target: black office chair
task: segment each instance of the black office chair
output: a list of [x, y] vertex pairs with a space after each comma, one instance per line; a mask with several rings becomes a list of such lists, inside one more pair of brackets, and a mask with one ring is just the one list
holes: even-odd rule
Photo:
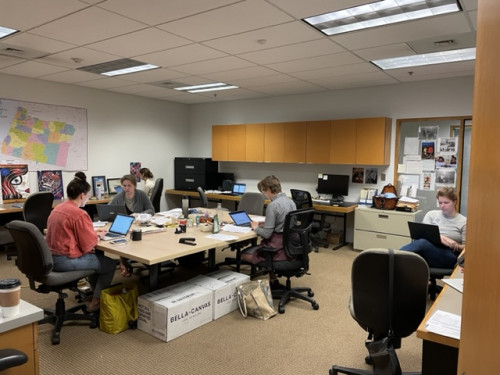
[[152, 190], [151, 197], [151, 201], [155, 211], [155, 213], [160, 212], [160, 204], [163, 188], [163, 178], [157, 178], [155, 182], [155, 184]]
[[[79, 270], [64, 272], [56, 272], [52, 270], [53, 266], [52, 254], [41, 232], [34, 224], [18, 220], [14, 220], [6, 225], [15, 241], [18, 253], [17, 261], [16, 263], [20, 271], [28, 278], [29, 282], [30, 288], [35, 291], [46, 294], [52, 292], [58, 293], [58, 297], [55, 310], [44, 309], [45, 317], [38, 323], [52, 323], [54, 327], [52, 338], [52, 344], [59, 344], [60, 340], [60, 331], [64, 322], [74, 320], [88, 320], [91, 328], [97, 328], [97, 318], [95, 314], [86, 313], [86, 306], [82, 304], [66, 310], [64, 300], [68, 295], [62, 291], [68, 289], [78, 292], [77, 285], [78, 280], [89, 276], [93, 274], [94, 270]], [[78, 313], [76, 312], [83, 309], [84, 313]]]
[[275, 274], [279, 277], [286, 276], [286, 284], [284, 289], [272, 289], [273, 298], [279, 298], [278, 311], [281, 314], [285, 312], [284, 306], [290, 299], [295, 298], [301, 299], [311, 303], [314, 310], [318, 310], [320, 305], [312, 298], [314, 294], [310, 287], [291, 287], [291, 277], [300, 277], [308, 273], [309, 267], [309, 252], [311, 251], [310, 240], [310, 235], [314, 214], [314, 209], [310, 208], [292, 211], [286, 214], [283, 235], [283, 247], [288, 258], [294, 260], [273, 261], [272, 256], [277, 249], [264, 247], [258, 251], [265, 256], [266, 260], [256, 265], [259, 269], [258, 274], [271, 272]]
[[[265, 196], [261, 193], [255, 192], [248, 192], [243, 194], [241, 198], [238, 206], [238, 210], [244, 210], [247, 214], [252, 215], [257, 215], [262, 216], [264, 213], [265, 200]], [[237, 272], [240, 272], [242, 262], [241, 259], [241, 250], [251, 245], [256, 245], [255, 240], [249, 240], [247, 241], [243, 241], [232, 244], [228, 247], [233, 251], [237, 251], [235, 257], [226, 257], [223, 262], [216, 264], [216, 269], [220, 266], [227, 265], [235, 265]]]
[[[351, 273], [352, 294], [349, 308], [352, 316], [362, 328], [368, 332], [368, 340], [379, 340], [389, 336], [389, 324], [391, 325], [394, 337], [393, 344], [395, 348], [401, 348], [401, 339], [410, 335], [417, 329], [425, 314], [429, 273], [428, 265], [423, 258], [411, 252], [394, 250], [393, 285], [393, 296], [389, 292], [389, 251], [385, 249], [369, 249], [360, 253], [353, 262]], [[330, 371], [330, 375], [335, 375], [339, 373], [353, 375], [378, 375], [376, 369], [370, 371], [343, 367], [334, 365]], [[392, 314], [389, 313], [390, 298], [392, 301]], [[368, 355], [366, 362], [371, 364], [371, 359]], [[392, 375], [401, 375], [400, 371]], [[418, 374], [416, 373], [403, 373], [407, 374]], [[390, 314], [392, 319], [389, 323]]]
[[39, 229], [42, 234], [47, 227], [47, 221], [53, 207], [54, 195], [49, 191], [45, 191], [43, 192], [39, 192], [29, 195], [24, 204], [23, 209], [23, 214], [24, 220], [33, 224]]
[[437, 280], [442, 280], [445, 276], [449, 276], [453, 273], [454, 269], [452, 268], [446, 269], [448, 268], [440, 268], [430, 267], [429, 270], [430, 274], [428, 292], [430, 298], [433, 302], [441, 291], [443, 287], [437, 284]]
[[[319, 246], [326, 248], [330, 247], [326, 237], [326, 232], [330, 231], [330, 224], [325, 222], [321, 223], [321, 221], [313, 221], [313, 224], [311, 232], [311, 244], [315, 252], [319, 252]], [[297, 209], [308, 208], [312, 208], [313, 206], [311, 194], [307, 191], [295, 189], [291, 189], [291, 195], [292, 199], [296, 205]]]
[[27, 355], [23, 352], [16, 349], [7, 348], [3, 349], [0, 349], [0, 371], [3, 371], [13, 367], [20, 366], [28, 361]]
[[205, 192], [203, 188], [202, 187], [198, 187], [197, 190], [199, 194], [201, 202], [201, 207], [208, 207], [208, 200], [205, 194]]

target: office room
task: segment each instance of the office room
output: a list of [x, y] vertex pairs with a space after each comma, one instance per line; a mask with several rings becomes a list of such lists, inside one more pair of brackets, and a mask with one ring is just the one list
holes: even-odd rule
[[[211, 157], [211, 129], [214, 124], [239, 124], [375, 117], [388, 117], [392, 119], [390, 164], [377, 169], [387, 177], [385, 181], [378, 181], [376, 188], [381, 189], [388, 183], [394, 183], [396, 124], [397, 119], [435, 118], [473, 115], [474, 78], [472, 74], [428, 80], [418, 80], [367, 87], [356, 87], [305, 93], [283, 94], [236, 100], [222, 100], [223, 95], [203, 102], [192, 104], [100, 89], [97, 83], [71, 84], [62, 77], [58, 81], [18, 76], [15, 71], [5, 74], [0, 71], [0, 98], [5, 99], [87, 109], [88, 137], [87, 176], [119, 177], [129, 172], [130, 162], [139, 162], [153, 171], [156, 177], [164, 178], [164, 189], [174, 189], [174, 157]], [[137, 330], [113, 335], [79, 326], [63, 328], [61, 344], [57, 346], [50, 345], [50, 327], [38, 326], [38, 342], [40, 374], [59, 373], [108, 373], [114, 370], [132, 374], [140, 371], [177, 373], [181, 374], [204, 370], [210, 373], [263, 373], [286, 373], [298, 368], [303, 372], [326, 372], [334, 363], [363, 368], [366, 351], [364, 345], [365, 333], [350, 316], [347, 306], [350, 292], [349, 270], [355, 253], [351, 246], [335, 251], [324, 249], [311, 254], [311, 274], [292, 282], [312, 286], [321, 309], [315, 311], [298, 303], [287, 306], [286, 313], [265, 322], [242, 318], [237, 311], [168, 343], [162, 342]], [[274, 174], [281, 179], [284, 192], [297, 188], [315, 192], [318, 173], [351, 174], [353, 166], [263, 163], [219, 162], [220, 171], [234, 173], [237, 180], [246, 183], [248, 191], [257, 191], [257, 182], [266, 175]], [[405, 370], [420, 370], [421, 340], [413, 336], [404, 340], [398, 355]], [[273, 353], [292, 344], [297, 363], [286, 358], [276, 359], [269, 351], [271, 345]], [[46, 298], [38, 296], [27, 287], [21, 292], [36, 304], [39, 300], [45, 308]], [[362, 185], [350, 184], [348, 201], [357, 201]], [[251, 361], [244, 354], [249, 347], [256, 348], [251, 358], [259, 357], [263, 360]], [[64, 186], [73, 178], [74, 171], [63, 171]], [[30, 186], [36, 186], [36, 171], [29, 171]], [[349, 218], [347, 239], [351, 243], [353, 218]], [[300, 325], [296, 333], [290, 333], [290, 323]], [[171, 209], [163, 196], [161, 203], [162, 210]], [[13, 262], [5, 262], [1, 252], [3, 267], [15, 267]], [[371, 165], [355, 165], [367, 169]]]

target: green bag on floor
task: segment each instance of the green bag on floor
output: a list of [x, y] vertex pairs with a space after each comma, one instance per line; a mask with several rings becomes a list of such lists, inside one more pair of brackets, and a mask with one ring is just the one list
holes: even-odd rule
[[138, 297], [138, 289], [135, 283], [124, 283], [106, 289], [101, 291], [100, 307], [99, 326], [100, 330], [108, 333], [115, 334], [122, 332], [130, 328], [135, 328], [137, 323], [138, 315], [137, 299]]

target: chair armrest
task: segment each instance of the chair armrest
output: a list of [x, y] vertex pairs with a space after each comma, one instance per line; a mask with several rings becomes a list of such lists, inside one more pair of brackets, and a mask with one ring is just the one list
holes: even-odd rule
[[0, 371], [2, 371], [15, 366], [18, 366], [27, 362], [28, 358], [25, 353], [15, 349], [0, 349]]

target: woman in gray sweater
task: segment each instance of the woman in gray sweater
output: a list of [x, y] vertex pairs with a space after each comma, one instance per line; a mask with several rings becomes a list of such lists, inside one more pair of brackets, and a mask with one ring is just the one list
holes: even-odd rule
[[137, 185], [137, 180], [135, 176], [131, 174], [123, 176], [120, 180], [123, 191], [116, 195], [109, 204], [114, 205], [123, 205], [126, 207], [128, 215], [143, 213], [154, 215], [155, 211], [153, 206], [150, 200], [145, 193], [141, 190], [136, 189]]

